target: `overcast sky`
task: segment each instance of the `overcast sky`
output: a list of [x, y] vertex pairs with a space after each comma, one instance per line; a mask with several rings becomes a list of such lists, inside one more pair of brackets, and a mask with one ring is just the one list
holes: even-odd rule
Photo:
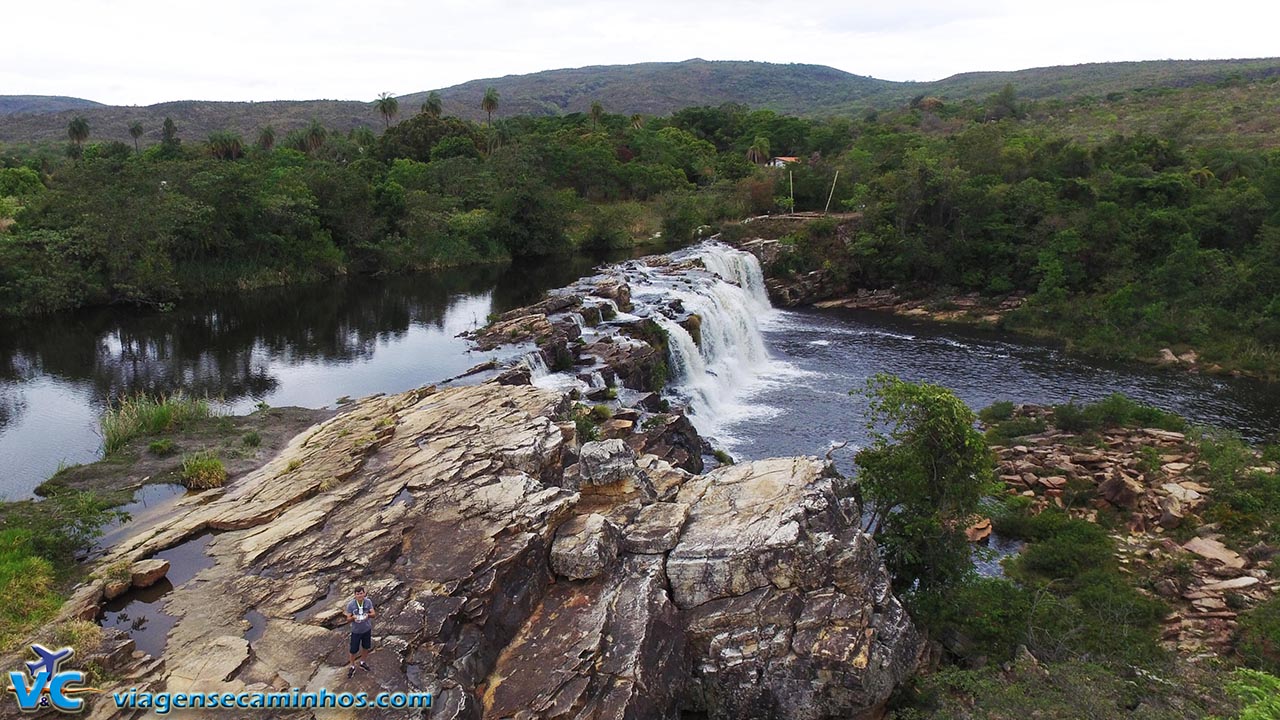
[[962, 72], [1124, 60], [1280, 57], [1280, 2], [1273, 0], [1182, 1], [1092, 0], [1057, 1], [823, 0], [792, 2], [745, 0], [365, 0], [225, 0], [199, 3], [179, 0], [15, 0], [3, 8], [4, 30], [0, 45], [0, 94], [72, 95], [111, 104], [148, 104], [172, 100], [372, 99], [381, 91], [403, 94], [448, 86], [474, 79], [567, 67], [692, 59], [815, 63], [888, 80], [934, 80]]

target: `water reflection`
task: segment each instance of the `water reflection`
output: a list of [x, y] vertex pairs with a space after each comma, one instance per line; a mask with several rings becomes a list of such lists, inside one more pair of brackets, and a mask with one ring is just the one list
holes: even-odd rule
[[485, 323], [487, 315], [531, 302], [548, 289], [568, 284], [601, 262], [622, 259], [580, 256], [385, 278], [340, 278], [323, 284], [232, 294], [184, 303], [168, 313], [146, 312], [122, 308], [105, 308], [0, 326], [0, 454], [6, 471], [0, 476], [0, 496], [20, 497], [56, 470], [60, 462], [77, 463], [95, 460], [100, 448], [96, 419], [110, 399], [139, 392], [168, 393], [181, 389], [190, 394], [220, 399], [229, 412], [247, 412], [260, 400], [273, 405], [326, 406], [339, 397], [398, 391], [454, 375], [479, 361], [455, 334]]

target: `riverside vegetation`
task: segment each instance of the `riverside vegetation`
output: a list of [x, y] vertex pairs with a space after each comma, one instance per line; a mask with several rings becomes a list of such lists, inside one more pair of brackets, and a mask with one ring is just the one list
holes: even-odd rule
[[[797, 248], [774, 273], [794, 274], [823, 269], [851, 288], [896, 288], [922, 296], [976, 292], [995, 301], [1013, 295], [1027, 300], [1001, 321], [1008, 328], [1060, 338], [1079, 349], [1108, 356], [1153, 358], [1160, 348], [1196, 349], [1204, 362], [1275, 378], [1280, 370], [1280, 158], [1261, 126], [1226, 139], [1217, 131], [1197, 135], [1195, 119], [1170, 117], [1162, 93], [1124, 95], [1127, 116], [1106, 137], [1063, 124], [1062, 117], [1084, 118], [1097, 100], [1024, 102], [1012, 86], [982, 102], [923, 97], [898, 110], [827, 119], [790, 117], [735, 105], [688, 108], [666, 117], [618, 116], [600, 108], [558, 117], [499, 117], [486, 126], [424, 110], [376, 135], [367, 129], [340, 136], [317, 124], [278, 138], [268, 126], [254, 140], [217, 132], [205, 142], [184, 142], [170, 123], [161, 142], [141, 150], [119, 142], [91, 143], [92, 128], [73, 127], [72, 160], [42, 148], [9, 148], [0, 163], [0, 313], [24, 315], [113, 302], [165, 305], [193, 292], [304, 281], [344, 273], [383, 273], [566, 252], [579, 247], [625, 246], [659, 232], [669, 239], [687, 239], [725, 220], [786, 209], [855, 211], [858, 219], [838, 228], [820, 222], [787, 240]], [[801, 158], [785, 170], [762, 166], [777, 154]], [[1140, 108], [1149, 106], [1160, 127], [1152, 131]]]

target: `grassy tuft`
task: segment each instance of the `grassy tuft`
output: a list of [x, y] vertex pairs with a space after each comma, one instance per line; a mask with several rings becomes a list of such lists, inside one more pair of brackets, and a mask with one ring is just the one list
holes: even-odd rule
[[222, 461], [209, 451], [184, 456], [181, 475], [182, 484], [189, 489], [197, 490], [221, 487], [226, 479], [227, 473]]
[[110, 455], [120, 451], [132, 440], [138, 437], [158, 434], [180, 429], [188, 422], [210, 416], [212, 412], [207, 401], [189, 398], [180, 392], [166, 397], [152, 397], [140, 394], [130, 398], [124, 398], [108, 407], [100, 422], [106, 454]]

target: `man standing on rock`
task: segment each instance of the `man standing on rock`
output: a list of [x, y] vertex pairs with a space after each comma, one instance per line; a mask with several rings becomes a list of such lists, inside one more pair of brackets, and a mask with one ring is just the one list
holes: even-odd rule
[[348, 679], [354, 675], [357, 662], [362, 669], [370, 672], [370, 668], [364, 661], [371, 648], [372, 618], [377, 617], [372, 600], [368, 598], [364, 586], [356, 586], [354, 593], [354, 598], [348, 602], [345, 608], [346, 619], [351, 623], [351, 630], [349, 650], [350, 655], [347, 675]]

